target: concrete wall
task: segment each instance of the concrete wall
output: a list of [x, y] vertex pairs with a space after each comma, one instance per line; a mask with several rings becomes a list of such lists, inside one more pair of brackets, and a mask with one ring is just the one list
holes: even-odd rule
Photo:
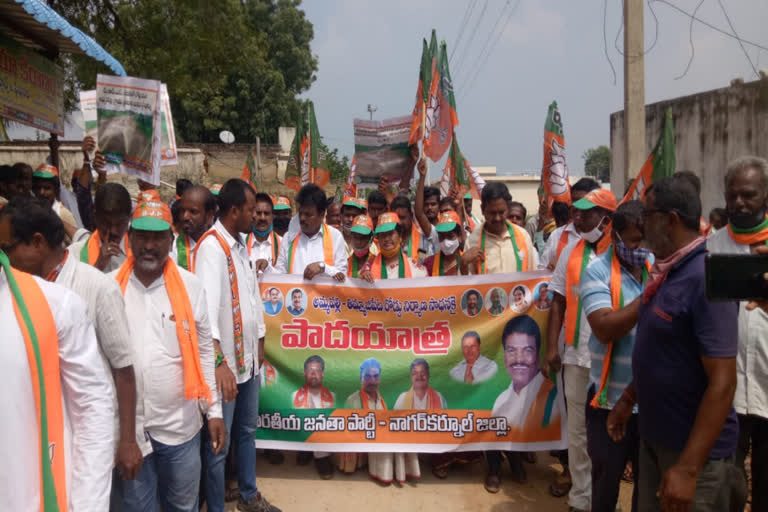
[[[768, 79], [746, 83], [736, 81], [729, 87], [646, 105], [646, 149], [649, 154], [660, 135], [666, 109], [671, 107], [675, 129], [676, 166], [678, 170], [691, 170], [701, 178], [703, 213], [706, 219], [709, 209], [724, 206], [724, 174], [728, 162], [745, 155], [768, 156]], [[624, 112], [620, 111], [610, 115], [611, 159], [611, 184], [613, 192], [620, 197], [626, 188], [624, 176]], [[633, 169], [631, 174], [635, 176], [640, 169]]]

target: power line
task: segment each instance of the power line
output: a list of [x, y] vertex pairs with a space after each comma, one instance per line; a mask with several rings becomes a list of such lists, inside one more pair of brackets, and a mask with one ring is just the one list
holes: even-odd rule
[[742, 38], [716, 26], [691, 14], [672, 3], [666, 0], [654, 0], [652, 1], [664, 4], [676, 10], [682, 14], [724, 35], [737, 40], [745, 44], [765, 50], [768, 50], [768, 47], [762, 45]]
[[458, 35], [455, 42], [451, 53], [449, 59], [449, 63], [451, 63], [457, 48], [458, 48], [465, 31], [467, 25], [470, 19], [475, 6], [478, 0], [472, 0], [467, 6], [460, 26]]
[[463, 69], [461, 66], [470, 52], [471, 46], [478, 31], [479, 26], [483, 20], [488, 4], [488, 0], [484, 0], [484, 4], [479, 17], [472, 32], [469, 37], [469, 39], [461, 56], [457, 63], [456, 69]]
[[684, 71], [682, 74], [674, 78], [676, 80], [683, 78], [688, 72], [694, 59], [695, 53], [695, 47], [693, 41], [693, 28], [694, 18], [699, 9], [703, 4], [705, 0], [700, 0], [700, 1], [693, 13], [693, 15], [690, 19], [689, 34], [689, 42], [691, 50], [690, 58]]
[[[658, 42], [659, 26], [658, 18], [651, 4], [651, 0], [647, 0], [647, 4], [652, 16], [654, 20], [654, 32], [655, 32], [653, 41], [648, 48], [644, 50], [643, 55], [648, 55], [654, 48]], [[623, 19], [619, 26], [619, 28], [614, 43], [615, 48], [620, 55], [624, 56], [624, 53], [619, 46], [618, 43], [619, 38], [624, 28], [624, 24]], [[622, 0], [622, 13], [624, 9], [624, 0]]]
[[[492, 29], [488, 33], [480, 52], [474, 62], [472, 66], [473, 71], [478, 66], [484, 55], [484, 52], [488, 49], [488, 44], [493, 36], [495, 35], [495, 32], [499, 24], [504, 17], [505, 12], [509, 6], [511, 0], [507, 0], [502, 7], [501, 11], [497, 17]], [[475, 73], [470, 73], [469, 75], [470, 77]]]
[[[476, 72], [469, 76], [468, 80], [472, 80], [473, 75], [477, 75], [483, 68], [488, 59], [492, 55], [495, 48], [520, 4], [520, 0], [517, 0], [515, 4], [510, 11], [504, 24], [501, 29], [497, 34], [491, 46], [482, 61], [477, 68]], [[474, 85], [480, 80], [475, 80], [470, 83], [466, 93], [462, 94], [462, 100], [468, 96]]]
[[745, 48], [741, 38], [739, 38], [734, 26], [721, 0], [717, 0], [729, 25], [733, 34], [737, 39], [742, 50], [752, 69], [755, 74], [755, 76], [759, 78], [759, 74], [755, 66]]
[[616, 85], [616, 72], [608, 51], [607, 40], [607, 6], [608, 0], [604, 0], [603, 11], [603, 27], [604, 49], [604, 53], [607, 60], [610, 66], [612, 72], [613, 78], [613, 85]]

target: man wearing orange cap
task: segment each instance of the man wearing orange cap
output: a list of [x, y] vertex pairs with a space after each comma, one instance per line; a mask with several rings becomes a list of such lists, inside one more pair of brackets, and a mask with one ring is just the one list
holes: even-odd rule
[[433, 255], [426, 258], [424, 264], [430, 276], [459, 275], [460, 258], [465, 240], [466, 235], [458, 214], [452, 210], [442, 212], [439, 216], [437, 224], [434, 228], [437, 233], [440, 246], [440, 251]]
[[74, 215], [60, 202], [61, 187], [58, 169], [54, 166], [47, 164], [42, 164], [33, 172], [33, 191], [35, 196], [47, 202], [57, 215], [65, 222], [72, 226], [78, 227]]
[[[87, 306], [75, 293], [61, 286], [12, 268], [4, 249], [23, 260], [27, 251], [46, 235], [36, 233], [27, 241], [17, 234], [9, 214], [0, 218], [0, 323], [2, 330], [0, 349], [0, 395], [4, 413], [0, 426], [0, 450], [5, 461], [0, 467], [0, 492], [3, 510], [108, 510], [114, 454], [112, 386], [101, 360]], [[54, 216], [59, 225], [59, 244], [63, 237], [61, 221]]]
[[214, 353], [205, 290], [196, 276], [178, 266], [168, 256], [173, 240], [171, 211], [166, 204], [158, 201], [146, 201], [138, 204], [132, 217], [129, 235], [132, 251], [118, 271], [109, 274], [116, 279], [124, 295], [127, 316], [135, 320], [130, 326], [137, 382], [143, 397], [138, 409], [137, 439], [144, 455], [144, 463], [136, 479], [119, 481], [118, 486], [126, 510], [175, 510], [197, 512], [201, 468], [200, 453], [200, 431], [203, 424], [201, 412], [207, 414], [207, 426], [216, 451], [223, 448], [226, 435], [214, 374]]
[[355, 220], [359, 215], [363, 214], [365, 210], [357, 198], [348, 196], [345, 197], [341, 207], [341, 230], [345, 243], [347, 251], [347, 257], [352, 256], [351, 237], [351, 229]]
[[370, 278], [370, 274], [363, 272], [372, 262], [378, 252], [377, 246], [373, 244], [373, 223], [371, 218], [367, 215], [360, 215], [355, 218], [350, 231], [351, 242], [350, 246], [352, 253], [348, 261], [348, 268], [347, 273], [348, 277], [357, 278], [364, 278], [364, 276]]
[[[581, 239], [571, 242], [562, 252], [555, 268], [549, 289], [554, 293], [548, 328], [547, 358], [543, 370], [547, 376], [564, 368], [564, 388], [568, 412], [569, 466], [573, 483], [569, 495], [569, 504], [573, 509], [588, 511], [591, 507], [591, 462], [587, 452], [585, 410], [591, 363], [591, 358], [588, 346], [592, 330], [581, 305], [579, 290], [582, 275], [588, 264], [606, 251], [611, 245], [610, 227], [612, 214], [617, 208], [616, 198], [610, 190], [599, 188], [588, 193], [581, 199], [573, 203], [573, 224]], [[562, 359], [558, 349], [563, 338], [565, 349]]]
[[360, 276], [367, 280], [390, 279], [420, 277], [424, 277], [428, 274], [423, 266], [407, 257], [402, 246], [402, 237], [404, 229], [397, 214], [393, 212], [386, 212], [380, 216], [375, 232], [379, 240], [380, 252], [370, 264], [365, 272], [372, 274], [368, 276]]
[[273, 218], [274, 229], [278, 236], [283, 237], [286, 233], [288, 231], [292, 215], [292, 209], [290, 201], [286, 196], [279, 196], [274, 203], [273, 212], [274, 220]]

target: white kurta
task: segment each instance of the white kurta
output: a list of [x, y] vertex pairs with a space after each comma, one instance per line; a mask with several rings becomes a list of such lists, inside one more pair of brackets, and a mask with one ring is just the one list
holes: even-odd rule
[[[323, 239], [323, 228], [311, 237], [306, 236], [303, 232], [293, 235], [289, 232], [282, 240], [278, 258], [274, 269], [276, 273], [302, 275], [309, 264], [317, 262], [325, 262], [325, 257]], [[329, 226], [333, 250], [334, 264], [329, 266], [326, 262], [325, 274], [332, 277], [340, 272], [346, 275], [347, 267], [346, 247], [343, 236], [339, 231]], [[299, 236], [296, 245], [294, 259], [292, 263], [292, 272], [288, 267], [288, 260], [291, 243], [295, 236]]]
[[[111, 381], [102, 364], [94, 331], [84, 302], [76, 294], [62, 286], [36, 278], [50, 306], [57, 329], [62, 397], [51, 397], [63, 401], [67, 494], [70, 512], [108, 510], [114, 454], [113, 410]], [[0, 497], [3, 510], [38, 512], [40, 507], [40, 468], [38, 424], [25, 343], [14, 312], [12, 298], [5, 273], [0, 270], [0, 324], [2, 328], [2, 342], [0, 346], [0, 409], [6, 412], [0, 424]]]
[[506, 417], [510, 427], [522, 428], [525, 423], [530, 408], [535, 401], [544, 379], [539, 371], [530, 382], [521, 389], [519, 394], [515, 391], [512, 382], [509, 387], [496, 398], [492, 411], [492, 416], [497, 417]]

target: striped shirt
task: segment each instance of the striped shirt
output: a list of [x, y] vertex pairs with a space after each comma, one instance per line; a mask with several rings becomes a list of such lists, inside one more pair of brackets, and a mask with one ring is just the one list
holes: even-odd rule
[[[613, 251], [609, 250], [602, 255], [594, 259], [585, 270], [580, 287], [580, 293], [583, 313], [588, 316], [598, 310], [605, 308], [612, 308], [610, 285], [610, 257]], [[636, 325], [629, 333], [613, 344], [612, 364], [607, 389], [608, 409], [612, 408], [626, 387], [632, 380], [632, 354], [635, 342]], [[608, 346], [599, 341], [591, 331], [588, 344], [591, 357], [590, 380], [590, 386], [595, 385], [595, 392], [600, 388], [603, 360]], [[636, 278], [621, 265], [621, 283], [625, 306], [642, 294], [643, 286]]]

